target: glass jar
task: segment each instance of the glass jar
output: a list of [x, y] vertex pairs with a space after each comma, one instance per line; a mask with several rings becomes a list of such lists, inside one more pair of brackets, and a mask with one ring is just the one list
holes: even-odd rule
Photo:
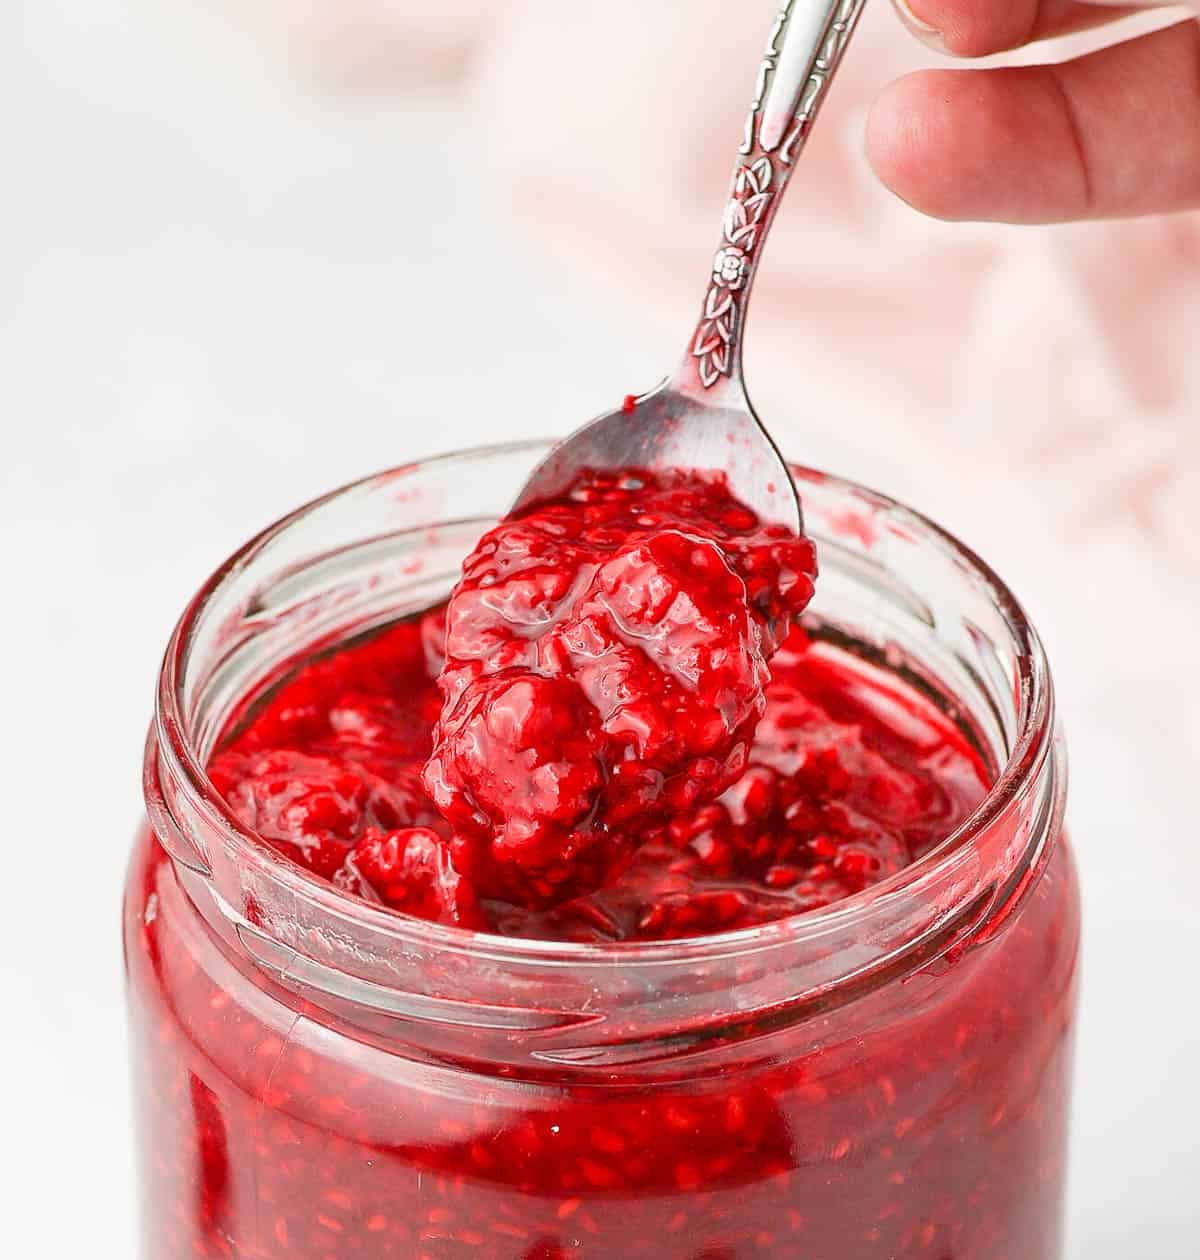
[[878, 494], [810, 470], [796, 470], [822, 569], [808, 630], [900, 675], [950, 713], [995, 770], [995, 784], [975, 814], [937, 849], [889, 880], [823, 910], [748, 930], [694, 940], [620, 945], [558, 944], [484, 936], [399, 916], [319, 882], [245, 831], [206, 781], [203, 766], [236, 707], [277, 680], [291, 663], [444, 598], [475, 538], [501, 514], [544, 447], [525, 444], [460, 454], [390, 471], [331, 494], [266, 530], [217, 571], [186, 610], [166, 653], [144, 767], [149, 823], [137, 840], [128, 876], [124, 920], [140, 1164], [143, 1248], [147, 1259], [580, 1260], [900, 1260], [1050, 1260], [1058, 1256], [1079, 931], [1076, 879], [1062, 827], [1066, 775], [1049, 674], [1037, 637], [1009, 592], [980, 560], [922, 517]]

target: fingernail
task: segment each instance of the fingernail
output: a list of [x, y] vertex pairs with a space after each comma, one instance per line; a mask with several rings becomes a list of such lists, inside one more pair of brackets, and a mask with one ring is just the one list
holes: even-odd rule
[[894, 6], [902, 22], [917, 38], [927, 45], [939, 51], [945, 51], [944, 41], [941, 32], [929, 23], [919, 18], [912, 10], [907, 0], [893, 0]]

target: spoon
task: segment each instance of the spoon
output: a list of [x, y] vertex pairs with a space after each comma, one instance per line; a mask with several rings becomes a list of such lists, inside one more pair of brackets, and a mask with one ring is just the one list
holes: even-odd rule
[[861, 12], [865, 0], [785, 0], [775, 18], [757, 80], [701, 314], [682, 363], [673, 375], [645, 396], [628, 398], [622, 408], [597, 418], [557, 445], [535, 470], [516, 501], [515, 510], [562, 494], [582, 469], [630, 467], [724, 471], [731, 492], [765, 521], [802, 533], [803, 521], [799, 496], [787, 464], [750, 403], [742, 374], [742, 346], [748, 300], [766, 238], [798, 158]]

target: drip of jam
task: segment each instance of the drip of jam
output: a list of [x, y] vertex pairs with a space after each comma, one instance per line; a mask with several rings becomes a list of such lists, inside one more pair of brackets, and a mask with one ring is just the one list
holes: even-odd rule
[[211, 778], [244, 822], [281, 852], [352, 893], [422, 918], [511, 935], [581, 941], [666, 939], [751, 926], [826, 905], [890, 876], [938, 843], [970, 813], [987, 789], [984, 768], [961, 734], [927, 702], [844, 655], [810, 643], [793, 622], [812, 594], [815, 565], [811, 542], [760, 523], [715, 477], [588, 474], [565, 496], [500, 524], [478, 544], [448, 605], [304, 667], [245, 720], [210, 765]]

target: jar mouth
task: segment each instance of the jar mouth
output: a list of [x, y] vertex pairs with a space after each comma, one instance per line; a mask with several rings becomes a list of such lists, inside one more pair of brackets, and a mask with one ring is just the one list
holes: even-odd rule
[[[190, 728], [183, 674], [202, 618], [227, 584], [282, 535], [329, 504], [422, 471], [474, 459], [529, 456], [530, 467], [547, 450], [545, 441], [532, 440], [462, 449], [386, 470], [341, 486], [287, 514], [248, 541], [211, 575], [184, 611], [169, 641], [159, 678], [154, 722], [148, 739], [145, 782], [151, 823], [173, 859], [204, 879], [213, 875], [197, 830], [220, 837], [238, 862], [257, 869], [318, 911], [323, 908], [393, 939], [398, 948], [447, 951], [491, 960], [624, 967], [641, 962], [659, 964], [732, 957], [782, 945], [838, 936], [969, 857], [973, 844], [1006, 814], [1036, 779], [1052, 750], [1055, 725], [1053, 691], [1042, 643], [1015, 595], [983, 559], [930, 519], [883, 494], [831, 474], [794, 464], [790, 465], [803, 497], [806, 483], [867, 500], [944, 548], [956, 566], [984, 588], [1004, 622], [1015, 668], [1016, 718], [1007, 759], [975, 811], [934, 848], [885, 880], [826, 906], [760, 925], [720, 933], [658, 941], [562, 942], [498, 935], [430, 922], [366, 901], [336, 887], [280, 853], [242, 823], [211, 783]], [[177, 807], [181, 800], [197, 824], [180, 824]], [[182, 838], [183, 852], [162, 835], [171, 828]]]

